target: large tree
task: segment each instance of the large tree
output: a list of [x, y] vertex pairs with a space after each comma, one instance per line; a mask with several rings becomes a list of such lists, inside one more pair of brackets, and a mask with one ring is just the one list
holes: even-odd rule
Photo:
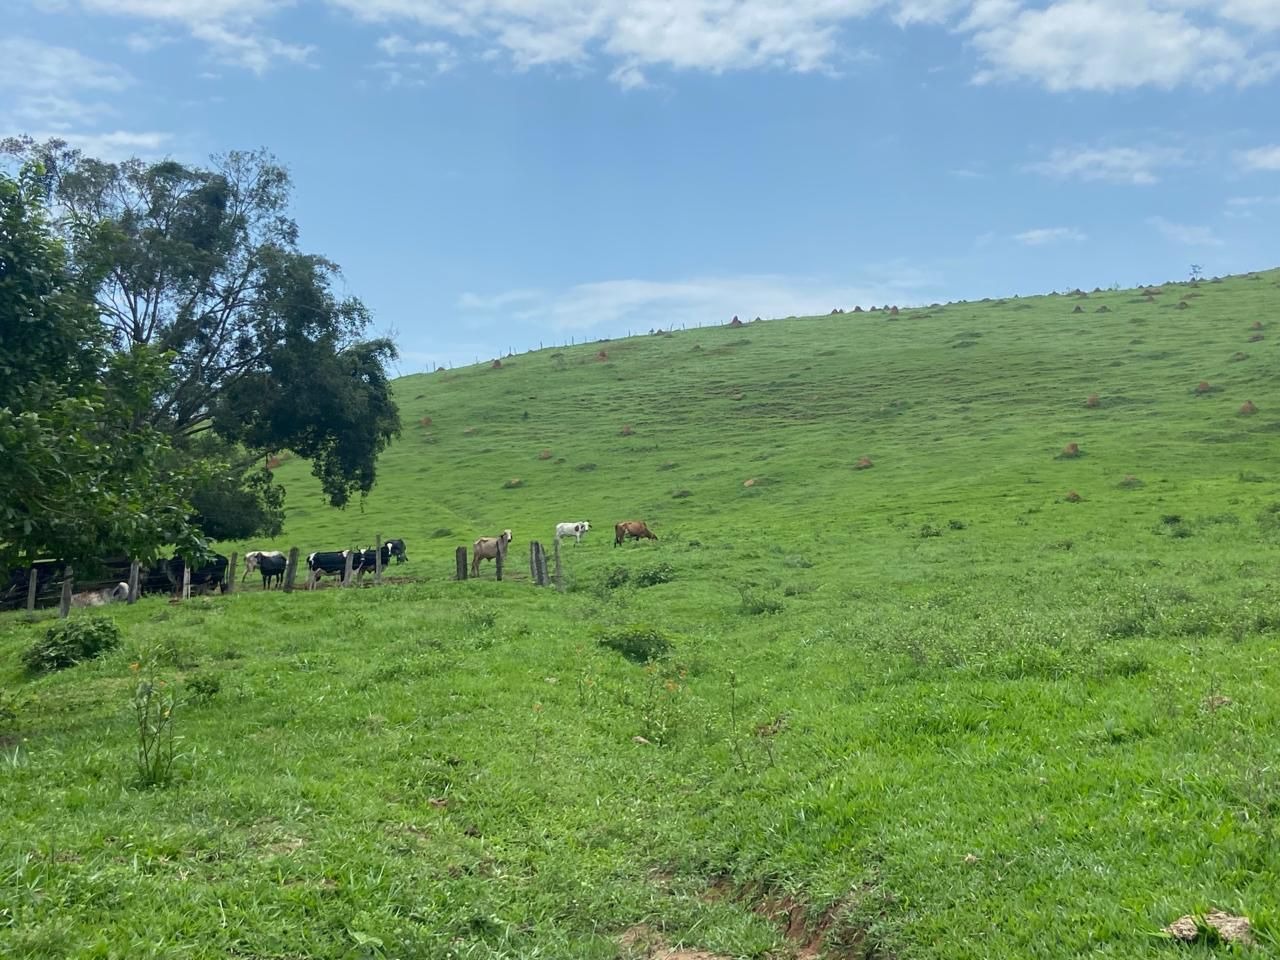
[[[211, 431], [227, 442], [219, 484], [196, 501], [221, 504], [224, 516], [264, 516], [263, 531], [278, 523], [282, 495], [252, 466], [263, 452], [289, 448], [309, 460], [332, 505], [341, 506], [373, 487], [377, 457], [401, 427], [384, 368], [397, 354], [389, 339], [365, 339], [371, 317], [360, 300], [333, 292], [341, 274], [334, 262], [299, 250], [297, 224], [288, 216], [289, 174], [265, 152], [235, 152], [214, 158], [209, 168], [169, 161], [110, 163], [90, 158], [58, 141], [10, 140], [8, 152], [42, 161], [65, 240], [82, 272], [99, 278], [94, 299], [110, 345], [119, 352], [142, 346], [170, 355], [172, 378], [145, 413], [143, 422], [173, 437], [177, 448], [197, 450], [196, 437]], [[251, 509], [226, 511], [232, 487]], [[248, 535], [255, 530], [235, 529], [231, 535]]]
[[138, 345], [112, 352], [106, 351], [92, 296], [98, 277], [72, 271], [67, 253], [45, 216], [38, 168], [27, 167], [15, 178], [0, 173], [0, 461], [5, 464], [0, 490], [0, 563], [7, 565], [52, 556], [80, 566], [120, 551], [146, 561], [171, 543], [190, 556], [203, 548], [189, 521], [191, 509], [186, 497], [195, 480], [190, 471], [176, 464], [166, 434], [140, 421], [170, 379], [169, 359], [150, 346]]

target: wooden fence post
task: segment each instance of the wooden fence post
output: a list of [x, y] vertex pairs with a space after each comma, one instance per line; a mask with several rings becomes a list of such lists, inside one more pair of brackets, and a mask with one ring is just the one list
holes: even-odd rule
[[500, 546], [496, 553], [495, 559], [496, 569], [496, 580], [501, 583], [503, 575], [503, 568], [505, 556], [505, 550]]
[[352, 578], [353, 564], [353, 551], [347, 550], [344, 565], [344, 572], [340, 586], [344, 587], [348, 587]]
[[185, 601], [190, 599], [191, 587], [191, 575], [190, 562], [184, 559], [183, 564], [183, 571], [181, 593], [181, 599]]
[[228, 567], [228, 578], [226, 582], [226, 593], [234, 593], [236, 586], [236, 576], [238, 557], [238, 553], [233, 552], [230, 557]]
[[375, 585], [380, 585], [382, 578], [382, 563], [381, 559], [382, 553], [382, 545], [381, 534], [375, 534], [375, 562], [374, 581]]
[[130, 604], [136, 603], [139, 598], [140, 588], [140, 562], [134, 559], [130, 564], [128, 587], [128, 595], [127, 602]]
[[465, 581], [468, 577], [468, 563], [467, 548], [464, 546], [458, 546], [455, 551], [456, 573], [456, 581]]
[[293, 592], [297, 570], [297, 565], [299, 554], [299, 548], [293, 547], [290, 551], [287, 564], [285, 576], [285, 580], [283, 588], [285, 592]]
[[33, 612], [35, 608], [35, 604], [38, 587], [38, 571], [34, 565], [30, 568], [26, 609], [29, 612]]
[[561, 562], [560, 541], [558, 537], [553, 543], [554, 555], [555, 582], [557, 590], [563, 591], [564, 587]]
[[69, 565], [64, 568], [64, 577], [58, 615], [61, 618], [66, 618], [69, 613], [73, 589], [73, 568]]
[[546, 586], [550, 583], [547, 571], [547, 563], [545, 550], [540, 542], [534, 541], [531, 545], [531, 552], [532, 558], [531, 563], [533, 570], [533, 580], [536, 586]]
[[531, 579], [535, 585], [539, 585], [537, 555], [538, 545], [538, 541], [530, 541], [530, 575]]

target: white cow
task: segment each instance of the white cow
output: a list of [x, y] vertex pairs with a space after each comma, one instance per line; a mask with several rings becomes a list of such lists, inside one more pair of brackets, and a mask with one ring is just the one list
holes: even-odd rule
[[559, 523], [556, 525], [555, 540], [558, 541], [567, 536], [573, 536], [575, 539], [575, 545], [579, 544], [582, 535], [590, 530], [590, 525], [588, 521]]
[[129, 588], [127, 582], [119, 582], [114, 588], [76, 593], [71, 598], [71, 606], [75, 608], [88, 607], [94, 607], [116, 602], [127, 600]]
[[493, 560], [500, 555], [505, 559], [507, 552], [507, 548], [513, 537], [511, 529], [505, 529], [499, 537], [482, 537], [476, 540], [473, 545], [473, 556], [471, 568], [471, 576], [476, 578], [479, 574], [479, 567], [482, 559]]

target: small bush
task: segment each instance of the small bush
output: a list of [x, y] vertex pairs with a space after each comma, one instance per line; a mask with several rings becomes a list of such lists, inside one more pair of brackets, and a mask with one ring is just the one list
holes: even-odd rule
[[540, 451], [538, 455], [538, 459], [543, 461], [548, 460], [553, 458], [553, 452], [549, 449], [545, 449], [545, 448]]
[[872, 468], [874, 465], [869, 457], [864, 456], [859, 458], [854, 467], [855, 470], [863, 470]]
[[940, 528], [934, 526], [928, 523], [921, 525], [918, 536], [922, 539], [924, 539], [942, 536], [943, 532]]
[[0, 734], [13, 729], [16, 725], [19, 715], [17, 702], [6, 691], [0, 690]]
[[1077, 442], [1071, 442], [1065, 446], [1058, 456], [1059, 459], [1073, 459], [1081, 456], [1081, 451]]
[[619, 567], [615, 567], [606, 574], [604, 581], [604, 585], [609, 589], [616, 589], [628, 583], [630, 579], [630, 572], [625, 568]]
[[619, 653], [632, 662], [641, 664], [664, 658], [670, 654], [672, 647], [671, 640], [659, 631], [646, 624], [634, 624], [608, 632], [599, 640], [600, 644]]
[[441, 527], [443, 528], [438, 528], [432, 533], [432, 537], [438, 539], [452, 537], [453, 535], [451, 528]]
[[220, 691], [221, 687], [220, 678], [215, 674], [197, 674], [186, 681], [185, 686], [188, 692], [188, 702], [196, 704], [205, 704], [211, 701]]
[[780, 612], [784, 609], [784, 603], [777, 598], [745, 588], [740, 588], [741, 601], [740, 608], [742, 613], [753, 616], [774, 614]]
[[1230, 357], [1230, 362], [1240, 362], [1246, 360], [1249, 356], [1242, 351], [1238, 351]]
[[687, 489], [681, 489], [673, 492], [671, 497], [674, 499], [684, 499], [692, 496], [692, 492]]
[[121, 632], [114, 621], [106, 618], [75, 618], [61, 621], [49, 628], [44, 638], [38, 641], [23, 654], [23, 662], [28, 671], [35, 673], [54, 671], [73, 666], [80, 662], [96, 658], [104, 652], [118, 646], [121, 641]]
[[1252, 415], [1257, 413], [1257, 406], [1250, 400], [1246, 400], [1239, 409], [1239, 415]]
[[635, 585], [642, 588], [660, 584], [672, 582], [675, 578], [675, 571], [670, 563], [661, 563], [654, 567], [638, 572], [633, 579]]
[[634, 434], [634, 430], [630, 424], [624, 424], [620, 431], [620, 436], [630, 436]]
[[1126, 474], [1117, 486], [1123, 489], [1136, 489], [1144, 486], [1144, 482], [1136, 476], [1131, 474]]
[[1086, 408], [1097, 408], [1101, 406], [1100, 396], [1096, 394], [1090, 394], [1087, 398], [1084, 404]]
[[[176, 757], [175, 716], [177, 705], [172, 686], [154, 676], [154, 662], [147, 671], [141, 675], [132, 699], [137, 727], [136, 762], [139, 786], [148, 787], [166, 786], [172, 779], [172, 770]], [[139, 664], [133, 664], [135, 671], [139, 670]]]
[[1083, 500], [1082, 496], [1076, 490], [1070, 490], [1064, 497], [1064, 501], [1071, 503], [1077, 503]]
[[574, 469], [580, 472], [591, 472], [597, 470], [597, 464], [593, 462], [589, 462], [576, 465]]
[[1200, 381], [1195, 387], [1193, 392], [1198, 395], [1202, 395], [1210, 393], [1214, 391], [1214, 387], [1207, 381]]
[[674, 461], [666, 461], [659, 465], [658, 470], [663, 471], [674, 469], [677, 465]]
[[524, 482], [521, 478], [515, 477], [516, 478], [511, 478], [504, 482], [503, 487], [505, 489], [516, 489], [524, 486]]
[[808, 557], [804, 555], [793, 555], [786, 557], [783, 561], [784, 565], [791, 568], [804, 569], [808, 569], [814, 567], [814, 562]]
[[952, 530], [957, 531], [966, 529], [966, 525], [963, 521], [955, 519], [948, 520], [948, 527]]
[[1260, 342], [1264, 340], [1264, 335], [1261, 333], [1255, 333], [1248, 337], [1248, 342], [1253, 343]]

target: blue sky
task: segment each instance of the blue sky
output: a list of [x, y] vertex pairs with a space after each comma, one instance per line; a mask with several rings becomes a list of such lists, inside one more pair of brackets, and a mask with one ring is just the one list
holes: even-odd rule
[[1183, 278], [1195, 262], [1211, 275], [1280, 266], [1280, 0], [7, 0], [0, 43], [0, 132], [62, 137], [100, 157], [161, 156], [197, 161], [225, 149], [265, 146], [292, 170], [303, 247], [341, 263], [347, 288], [373, 308], [379, 330], [396, 332], [404, 374], [575, 339], [878, 304], [905, 304]]

